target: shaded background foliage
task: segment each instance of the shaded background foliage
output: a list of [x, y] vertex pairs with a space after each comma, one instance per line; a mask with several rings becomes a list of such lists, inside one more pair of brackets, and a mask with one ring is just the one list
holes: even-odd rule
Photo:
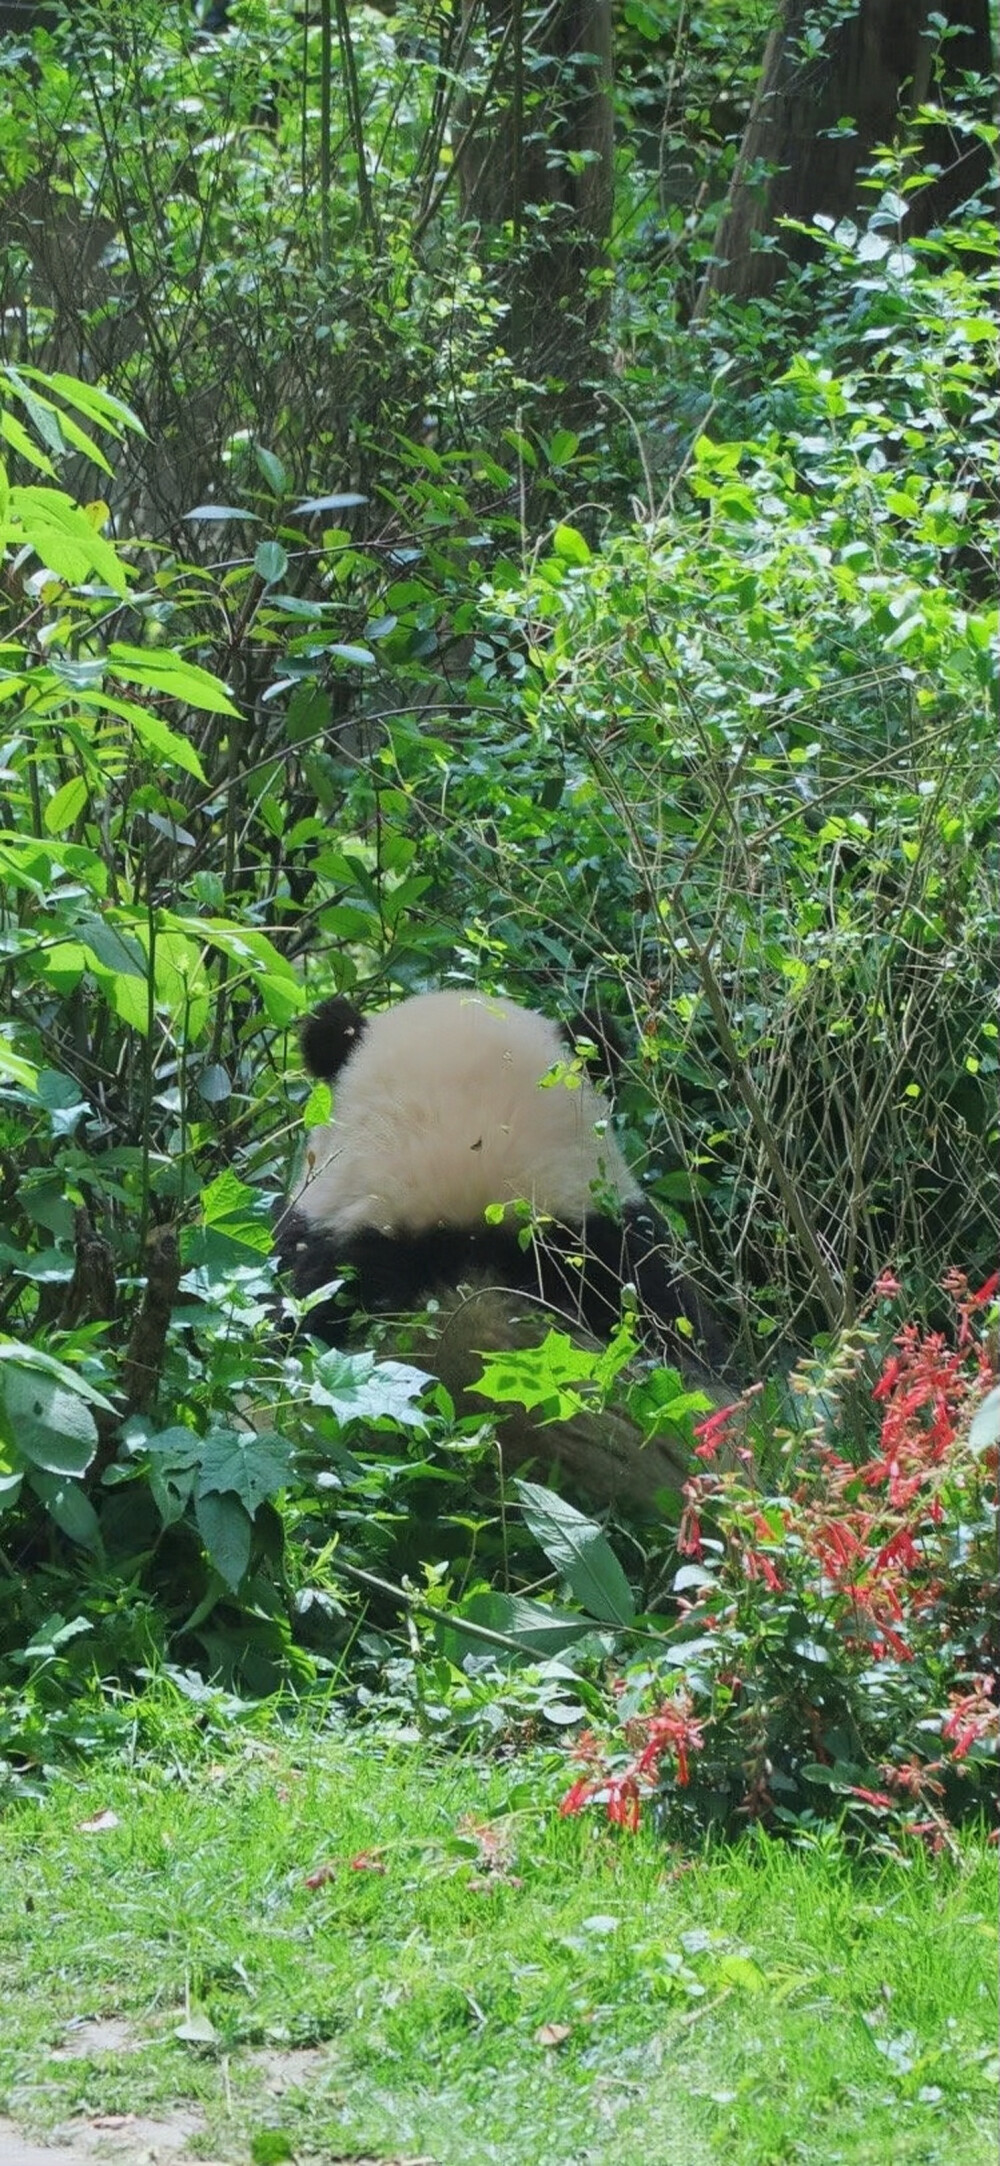
[[[4, 586], [4, 1328], [106, 1401], [60, 1463], [56, 1399], [26, 1480], [8, 1407], [5, 1475], [17, 1556], [51, 1540], [49, 1589], [81, 1549], [116, 1661], [164, 1628], [119, 1600], [122, 1570], [162, 1589], [188, 1655], [262, 1684], [304, 1638], [330, 1654], [350, 1637], [324, 1546], [333, 1520], [358, 1570], [444, 1557], [465, 1586], [509, 1541], [469, 1505], [469, 1470], [491, 1465], [487, 1438], [464, 1435], [453, 1457], [406, 1453], [407, 1389], [382, 1399], [271, 1341], [267, 1201], [284, 1186], [308, 1098], [289, 1036], [306, 1000], [335, 986], [374, 1002], [439, 981], [495, 986], [560, 1011], [603, 1002], [627, 1028], [619, 1097], [629, 1145], [732, 1334], [748, 1378], [851, 1321], [889, 1260], [922, 1308], [951, 1261], [986, 1276], [995, 1214], [996, 1028], [986, 994], [994, 908], [994, 280], [985, 23], [911, 10], [921, 80], [880, 83], [886, 120], [850, 131], [843, 48], [880, 10], [815, 12], [625, 5], [611, 79], [608, 7], [323, 10], [317, 23], [241, 0], [218, 35], [173, 9], [121, 0], [2, 48], [0, 323], [5, 449], [17, 498]], [[819, 83], [837, 140], [810, 134], [775, 194], [803, 85]], [[242, 1408], [248, 1377], [280, 1440], [251, 1467]], [[8, 1638], [21, 1645], [44, 1596], [15, 1594]], [[35, 488], [87, 505], [68, 538]], [[80, 403], [66, 378], [106, 386], [116, 404]], [[287, 1504], [293, 1445], [309, 1479]], [[748, 221], [748, 170], [764, 160]]]

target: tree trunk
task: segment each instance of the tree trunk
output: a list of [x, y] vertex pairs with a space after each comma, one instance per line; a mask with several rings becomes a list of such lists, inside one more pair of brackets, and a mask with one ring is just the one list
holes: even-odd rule
[[590, 277], [602, 265], [613, 209], [612, 0], [553, 0], [547, 9], [528, 8], [519, 0], [486, 0], [486, 22], [499, 67], [481, 112], [465, 112], [473, 131], [458, 168], [463, 217], [480, 228], [485, 245], [508, 252], [508, 347], [530, 375], [555, 374], [572, 384], [589, 364], [593, 343], [606, 325], [610, 286]]
[[[749, 298], [768, 294], [790, 261], [803, 261], [811, 251], [804, 237], [775, 231], [779, 217], [810, 221], [820, 212], [836, 219], [858, 210], [859, 176], [877, 144], [893, 139], [901, 110], [915, 110], [932, 91], [932, 69], [939, 38], [931, 0], [860, 0], [856, 11], [829, 31], [819, 54], [804, 58], [803, 39], [812, 10], [808, 0], [785, 0], [765, 51], [761, 75], [708, 270], [694, 312], [702, 315], [713, 293]], [[964, 157], [942, 128], [942, 179], [915, 202], [910, 230], [924, 230], [973, 193], [990, 172], [988, 147], [973, 145]], [[987, 73], [991, 64], [989, 0], [945, 0], [949, 19], [965, 27], [941, 47], [948, 79], [968, 70]], [[846, 117], [855, 123], [849, 134], [837, 126]]]

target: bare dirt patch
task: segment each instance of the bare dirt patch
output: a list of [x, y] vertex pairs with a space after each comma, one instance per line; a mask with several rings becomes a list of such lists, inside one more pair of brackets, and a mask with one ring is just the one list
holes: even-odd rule
[[190, 2138], [201, 2127], [200, 2117], [193, 2113], [181, 2110], [165, 2119], [149, 2119], [136, 2115], [105, 2115], [57, 2129], [50, 2144], [43, 2144], [19, 2134], [10, 2121], [0, 2120], [0, 2166], [102, 2166], [167, 2166], [167, 2162], [174, 2162]]

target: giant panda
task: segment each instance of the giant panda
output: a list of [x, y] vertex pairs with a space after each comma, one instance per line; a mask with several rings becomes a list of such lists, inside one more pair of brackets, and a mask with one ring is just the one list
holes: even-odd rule
[[[718, 1364], [718, 1342], [694, 1289], [671, 1262], [669, 1229], [635, 1182], [611, 1129], [608, 1106], [563, 1027], [513, 1001], [472, 991], [445, 990], [415, 995], [367, 1020], [339, 996], [322, 1004], [304, 1023], [301, 1048], [309, 1072], [336, 1087], [335, 1119], [309, 1133], [303, 1172], [278, 1225], [277, 1251], [300, 1298], [342, 1279], [344, 1284], [308, 1311], [307, 1327], [330, 1344], [342, 1343], [357, 1309], [373, 1317], [398, 1317], [431, 1304], [431, 1319], [405, 1349], [444, 1382], [465, 1410], [487, 1411], [473, 1392], [483, 1353], [538, 1343], [552, 1324], [584, 1343], [606, 1342], [620, 1317], [623, 1291], [629, 1287], [641, 1321], [669, 1358], [689, 1364], [699, 1339], [702, 1360]], [[614, 1439], [615, 1416], [585, 1416], [582, 1443], [565, 1421], [550, 1427], [510, 1414], [498, 1432], [512, 1464], [538, 1455], [580, 1468], [586, 1460], [635, 1456], [635, 1437]], [[638, 1477], [608, 1465], [607, 1495], [644, 1494], [679, 1478], [674, 1445], [659, 1472], [651, 1446]]]

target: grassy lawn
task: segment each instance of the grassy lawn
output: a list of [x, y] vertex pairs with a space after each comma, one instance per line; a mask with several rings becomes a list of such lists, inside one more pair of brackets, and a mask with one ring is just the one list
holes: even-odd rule
[[693, 1859], [592, 1821], [558, 1821], [551, 1773], [447, 1759], [358, 1737], [346, 1743], [272, 1731], [195, 1762], [169, 1754], [54, 1784], [43, 1802], [16, 1805], [0, 1824], [0, 2110], [37, 2136], [126, 2112], [187, 2128], [190, 2155], [232, 2162], [272, 2156], [426, 2158], [438, 2166], [553, 2166], [638, 2159], [650, 2166], [765, 2166], [784, 2160], [838, 2166], [979, 2166], [995, 2159], [995, 1853], [970, 1840], [958, 1859], [852, 1866], [839, 1850], [807, 1854], [759, 1842]]

